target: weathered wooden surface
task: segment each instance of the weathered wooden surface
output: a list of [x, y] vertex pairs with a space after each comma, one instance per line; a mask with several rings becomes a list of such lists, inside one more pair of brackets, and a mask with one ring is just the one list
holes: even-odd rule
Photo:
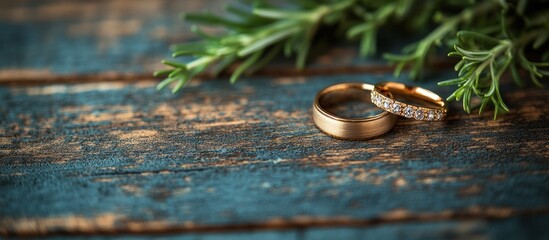
[[[391, 73], [369, 61], [361, 62], [346, 54], [328, 53], [312, 66], [321, 69], [330, 66], [330, 75], [314, 75], [320, 71], [298, 76], [284, 64], [267, 76], [244, 77], [237, 85], [229, 85], [227, 78], [194, 81], [180, 94], [154, 91], [157, 80], [146, 77], [166, 53], [168, 43], [187, 39], [188, 35], [168, 31], [157, 39], [150, 35], [157, 28], [172, 29], [178, 21], [174, 16], [183, 9], [201, 9], [203, 5], [180, 1], [143, 1], [133, 7], [120, 0], [88, 3], [23, 1], [0, 3], [0, 57], [0, 90], [0, 235], [26, 235], [85, 234], [92, 235], [111, 234], [148, 236], [168, 233], [175, 237], [215, 239], [219, 238], [304, 239], [340, 238], [373, 239], [427, 239], [448, 238], [547, 239], [549, 223], [549, 121], [548, 90], [533, 88], [520, 89], [504, 83], [504, 98], [513, 111], [492, 122], [490, 112], [480, 115], [465, 115], [457, 103], [452, 103], [448, 120], [442, 124], [403, 120], [387, 135], [367, 141], [343, 141], [330, 138], [314, 127], [310, 114], [313, 97], [319, 89], [334, 83], [352, 81], [374, 82], [393, 79]], [[98, 29], [85, 36], [70, 36], [71, 24], [89, 24], [88, 28], [100, 28], [101, 24], [119, 24], [122, 20], [139, 22], [137, 30], [109, 41]], [[449, 71], [420, 84], [446, 97], [452, 89], [437, 87], [436, 82], [451, 76]], [[20, 86], [20, 82], [51, 82], [46, 85]], [[363, 73], [349, 74], [349, 65]], [[66, 79], [81, 83], [65, 84]], [[116, 23], [101, 23], [110, 18]]]
[[186, 1], [166, 0], [156, 1], [102, 0], [83, 3], [76, 1], [1, 1], [0, 6], [0, 67], [0, 81], [12, 81], [16, 79], [30, 81], [42, 81], [52, 79], [74, 78], [78, 75], [97, 75], [102, 78], [110, 78], [127, 75], [134, 77], [145, 72], [150, 76], [151, 70], [160, 67], [160, 59], [169, 56], [168, 45], [172, 43], [192, 39], [188, 26], [180, 21], [178, 14], [182, 11], [196, 11], [204, 9], [218, 10], [221, 5], [213, 1]]
[[[285, 78], [248, 78], [233, 86], [224, 81], [195, 82], [179, 96], [153, 90], [155, 82], [54, 85], [30, 87], [4, 87], [0, 88], [3, 133], [0, 169], [2, 186], [1, 209], [3, 233], [92, 232], [153, 232], [174, 229], [183, 230], [251, 226], [258, 228], [358, 224], [428, 220], [496, 218], [549, 213], [549, 188], [547, 184], [549, 167], [547, 90], [535, 89], [513, 91], [505, 96], [514, 111], [497, 121], [487, 121], [491, 114], [465, 116], [454, 106], [446, 123], [427, 123], [403, 120], [390, 132], [382, 137], [367, 141], [338, 141], [320, 133], [313, 125], [310, 115], [311, 99], [320, 88], [331, 84], [348, 80], [372, 82], [388, 79], [388, 75], [342, 75], [335, 77]], [[449, 93], [430, 82], [423, 85], [443, 94]]]
[[[197, 39], [190, 31], [190, 23], [182, 22], [178, 16], [182, 12], [190, 12], [203, 11], [220, 12], [230, 1], [217, 0], [213, 1], [189, 1], [167, 0], [150, 1], [140, 0], [102, 0], [84, 3], [69, 0], [55, 1], [32, 1], [0, 1], [0, 67], [0, 83], [17, 84], [39, 82], [69, 82], [148, 79], [153, 71], [163, 68], [160, 60], [170, 56], [169, 45], [184, 41], [191, 41]], [[321, 48], [314, 52], [316, 56], [302, 73], [315, 74], [337, 73], [343, 70], [347, 72], [360, 72], [387, 71], [388, 68], [380, 58], [360, 59], [354, 46], [332, 48]], [[279, 74], [283, 73], [295, 75], [299, 72], [290, 67], [294, 63], [282, 60], [268, 66], [261, 72], [268, 74]], [[384, 51], [396, 51], [406, 43], [381, 32]], [[206, 31], [220, 31], [208, 27]]]
[[[373, 240], [382, 239], [386, 240], [409, 239], [427, 240], [444, 239], [496, 239], [500, 240], [511, 239], [548, 239], [547, 232], [542, 230], [548, 226], [539, 224], [546, 222], [547, 216], [538, 216], [536, 217], [515, 217], [499, 220], [464, 220], [454, 221], [402, 223], [373, 225], [366, 228], [362, 227], [321, 228], [317, 227], [294, 229], [276, 229], [260, 231], [250, 231], [250, 229], [244, 229], [228, 232], [208, 232], [190, 233], [183, 235], [175, 233], [131, 235], [121, 235], [126, 238], [148, 239], [152, 238], [179, 239], [223, 240], [232, 239], [256, 239], [269, 240], [273, 239], [306, 240], [356, 239], [367, 240], [371, 239]], [[112, 237], [112, 235], [102, 235], [105, 236]], [[72, 239], [76, 236], [70, 236]]]

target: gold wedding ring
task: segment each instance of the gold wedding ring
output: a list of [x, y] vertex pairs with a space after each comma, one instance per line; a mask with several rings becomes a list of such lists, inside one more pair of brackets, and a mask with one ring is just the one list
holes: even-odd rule
[[[356, 140], [372, 138], [385, 133], [392, 129], [396, 123], [398, 117], [386, 111], [384, 111], [376, 115], [362, 118], [345, 118], [337, 115], [329, 111], [326, 106], [330, 104], [336, 104], [343, 99], [340, 97], [329, 97], [330, 93], [344, 92], [350, 90], [358, 90], [365, 91], [365, 96], [368, 97], [371, 95], [366, 92], [374, 90], [374, 85], [359, 83], [343, 83], [330, 86], [322, 90], [317, 94], [313, 104], [313, 121], [320, 130], [329, 135], [335, 138], [341, 139]], [[392, 96], [389, 92], [387, 96]]]
[[[447, 104], [440, 96], [428, 90], [418, 87], [408, 86], [402, 83], [390, 82], [377, 83], [371, 93], [371, 99], [372, 103], [386, 111], [408, 118], [413, 118], [417, 120], [428, 121], [443, 121], [447, 112]], [[407, 103], [401, 102], [406, 101]]]

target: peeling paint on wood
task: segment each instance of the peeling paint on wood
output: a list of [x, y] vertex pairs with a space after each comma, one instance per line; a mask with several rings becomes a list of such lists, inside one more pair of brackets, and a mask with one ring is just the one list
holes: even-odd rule
[[[356, 79], [371, 83], [388, 79], [390, 75], [364, 75], [301, 77], [295, 82], [263, 77], [246, 78], [234, 86], [222, 81], [198, 81], [180, 94], [154, 91], [154, 81], [134, 83], [121, 82], [108, 87], [94, 89], [87, 84], [0, 88], [0, 121], [1, 125], [0, 182], [3, 194], [0, 198], [2, 230], [6, 234], [44, 232], [42, 225], [53, 219], [55, 224], [47, 232], [77, 232], [81, 231], [130, 232], [140, 228], [156, 232], [178, 229], [185, 231], [247, 225], [270, 228], [275, 218], [276, 226], [291, 227], [311, 225], [350, 225], [376, 222], [452, 220], [458, 218], [508, 218], [532, 214], [546, 214], [549, 207], [548, 184], [549, 168], [547, 89], [510, 90], [506, 84], [506, 98], [514, 110], [496, 121], [489, 120], [491, 112], [480, 115], [463, 115], [457, 103], [452, 103], [448, 120], [444, 123], [430, 123], [401, 120], [394, 130], [381, 137], [366, 141], [343, 141], [330, 138], [314, 127], [310, 117], [312, 100], [317, 91], [330, 84]], [[96, 218], [106, 214], [117, 216], [116, 223], [107, 227], [95, 224]], [[449, 89], [436, 87], [436, 80], [422, 85], [443, 95], [448, 94]], [[59, 222], [65, 216], [75, 216], [84, 226]], [[27, 220], [41, 223], [28, 224]]]

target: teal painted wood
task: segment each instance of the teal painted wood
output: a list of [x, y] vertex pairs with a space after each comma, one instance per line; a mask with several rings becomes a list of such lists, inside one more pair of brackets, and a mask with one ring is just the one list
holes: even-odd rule
[[161, 66], [160, 59], [170, 56], [169, 45], [176, 42], [192, 39], [189, 24], [183, 24], [178, 15], [184, 11], [220, 10], [226, 1], [181, 1], [171, 0], [149, 1], [98, 1], [83, 3], [66, 1], [21, 1], [0, 3], [0, 57], [0, 74], [6, 78], [26, 78], [24, 72], [28, 75], [46, 77], [46, 76], [105, 73], [116, 74], [130, 73], [151, 74], [153, 70]]
[[[376, 82], [393, 78], [379, 58], [360, 60], [353, 46], [335, 48], [328, 52], [320, 52], [304, 74], [334, 74], [321, 76], [298, 76], [287, 61], [275, 62], [264, 71], [268, 76], [247, 77], [233, 87], [225, 78], [207, 81], [194, 81], [181, 95], [154, 91], [156, 81], [145, 77], [160, 67], [159, 60], [169, 55], [168, 44], [194, 38], [177, 17], [177, 13], [208, 8], [218, 12], [224, 1], [139, 1], [119, 0], [84, 3], [69, 1], [21, 1], [0, 3], [0, 83], [13, 84], [19, 82], [60, 82], [68, 79], [79, 84], [56, 84], [22, 87], [0, 86], [0, 235], [45, 236], [83, 234], [100, 237], [104, 234], [155, 236], [168, 233], [177, 238], [328, 239], [338, 238], [375, 239], [423, 239], [483, 237], [497, 239], [547, 239], [549, 204], [549, 170], [547, 89], [516, 89], [508, 84], [504, 85], [506, 102], [514, 111], [492, 122], [490, 112], [480, 116], [463, 114], [459, 104], [453, 104], [446, 123], [425, 123], [403, 120], [389, 133], [376, 139], [359, 142], [335, 140], [319, 132], [313, 125], [310, 115], [311, 101], [318, 90], [333, 83], [351, 81]], [[435, 82], [453, 76], [443, 73], [420, 84], [447, 97], [451, 89], [436, 87]], [[380, 40], [382, 50], [396, 52], [403, 43], [391, 37]], [[107, 79], [120, 81], [98, 83]]]
[[[446, 123], [430, 123], [402, 120], [389, 134], [367, 141], [343, 141], [330, 138], [314, 127], [310, 114], [313, 97], [323, 87], [339, 82], [353, 81], [374, 82], [391, 79], [390, 73], [307, 77], [251, 77], [231, 86], [225, 79], [193, 82], [182, 94], [154, 91], [155, 81], [103, 83], [0, 88], [0, 190], [0, 234], [134, 232], [192, 231], [246, 227], [261, 228], [321, 226], [406, 222], [425, 220], [504, 218], [531, 214], [546, 215], [549, 211], [549, 171], [547, 89], [511, 89], [507, 85], [505, 99], [514, 111], [492, 122], [490, 113], [465, 116], [457, 103], [452, 104]], [[450, 89], [437, 87], [436, 81], [449, 77], [440, 75], [421, 85], [446, 96]], [[548, 223], [542, 218], [542, 226]]]
[[241, 231], [210, 233], [171, 234], [159, 235], [132, 236], [124, 235], [117, 238], [122, 239], [148, 239], [152, 238], [175, 239], [225, 240], [238, 239], [260, 239], [264, 240], [277, 239], [300, 240], [349, 239], [373, 240], [382, 239], [388, 240], [407, 239], [427, 240], [444, 239], [495, 239], [499, 240], [512, 239], [528, 239], [532, 240], [539, 239], [546, 239], [549, 237], [546, 230], [547, 216], [536, 216], [534, 217], [516, 217], [500, 220], [468, 220], [456, 221], [404, 223], [377, 225], [366, 228], [362, 227], [322, 228], [310, 228], [283, 230], [251, 231]]
[[[97, 76], [91, 80], [116, 80], [122, 76], [132, 79], [138, 77], [151, 76], [152, 72], [164, 68], [160, 61], [170, 56], [169, 45], [176, 43], [198, 39], [190, 31], [190, 24], [181, 22], [179, 13], [186, 12], [208, 11], [219, 12], [231, 1], [179, 1], [175, 0], [141, 1], [122, 0], [118, 1], [96, 1], [84, 4], [72, 1], [33, 1], [0, 2], [0, 70], [0, 82], [25, 81], [49, 81], [62, 79], [77, 82], [85, 80], [82, 75]], [[305, 72], [328, 73], [344, 68], [349, 71], [368, 71], [388, 68], [379, 56], [369, 59], [362, 59], [356, 55], [357, 51], [354, 45], [343, 46], [342, 42], [331, 39], [327, 44], [341, 46], [336, 48], [324, 47], [312, 52], [315, 56]], [[394, 35], [382, 33], [379, 42], [383, 43], [380, 51], [398, 52], [405, 43], [393, 37]], [[268, 66], [263, 72], [267, 73], [294, 72], [291, 67], [294, 63], [284, 59]]]
[[535, 217], [528, 217], [512, 218], [500, 220], [482, 220], [460, 221], [434, 222], [422, 222], [402, 224], [391, 224], [376, 226], [369, 228], [344, 228], [336, 229], [332, 228], [322, 229], [314, 229], [305, 231], [302, 239], [321, 240], [326, 239], [385, 239], [389, 240], [406, 239], [430, 240], [443, 239], [533, 239], [546, 239], [549, 237], [547, 229], [548, 225], [548, 220], [547, 216], [537, 216]]

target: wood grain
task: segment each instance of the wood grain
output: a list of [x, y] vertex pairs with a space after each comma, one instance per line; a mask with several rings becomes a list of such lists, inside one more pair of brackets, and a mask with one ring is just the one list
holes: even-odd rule
[[169, 45], [176, 42], [185, 41], [193, 38], [189, 24], [182, 23], [179, 17], [180, 12], [210, 11], [219, 12], [227, 1], [190, 1], [162, 0], [156, 1], [106, 0], [92, 1], [84, 3], [66, 0], [58, 1], [34, 1], [3, 1], [0, 5], [0, 56], [0, 78], [2, 82], [18, 80], [25, 81], [65, 80], [78, 78], [78, 75], [87, 75], [111, 79], [122, 76], [133, 77], [145, 74], [149, 77], [153, 69], [161, 68], [160, 60], [170, 56]]
[[[167, 0], [150, 1], [140, 0], [104, 0], [82, 3], [67, 0], [57, 1], [28, 0], [11, 2], [7, 1], [0, 3], [0, 57], [0, 84], [37, 84], [56, 82], [81, 82], [118, 81], [122, 80], [131, 81], [150, 79], [152, 72], [164, 68], [160, 61], [170, 57], [169, 45], [176, 43], [198, 39], [190, 31], [191, 23], [182, 22], [179, 17], [179, 13], [205, 11], [220, 12], [230, 1], [189, 1]], [[308, 67], [302, 71], [294, 70], [294, 60], [282, 58], [276, 60], [259, 73], [264, 75], [337, 74], [342, 72], [355, 73], [388, 71], [390, 68], [379, 55], [372, 58], [360, 58], [356, 46], [337, 39], [325, 39], [323, 46], [315, 46]], [[400, 37], [395, 38], [395, 34], [403, 35], [400, 31], [384, 32], [380, 33], [380, 52], [398, 52], [407, 43]], [[433, 65], [448, 65], [448, 59], [433, 59]], [[211, 32], [218, 32], [222, 30], [209, 27], [204, 30]]]
[[[329, 52], [316, 47], [315, 59], [305, 71], [296, 71], [287, 59], [278, 60], [254, 77], [245, 77], [235, 85], [230, 85], [226, 76], [216, 78], [206, 75], [192, 82], [179, 94], [153, 90], [157, 81], [149, 76], [152, 71], [161, 68], [160, 59], [167, 57], [169, 44], [193, 39], [188, 24], [180, 23], [178, 13], [202, 10], [220, 11], [227, 1], [127, 0], [102, 0], [86, 2], [25, 0], [0, 2], [0, 159], [0, 236], [128, 236], [144, 238], [161, 236], [187, 239], [335, 239], [438, 239], [442, 238], [547, 239], [549, 232], [549, 119], [548, 90], [535, 88], [519, 89], [506, 80], [502, 85], [505, 101], [513, 111], [493, 122], [491, 113], [465, 115], [458, 103], [452, 103], [448, 120], [443, 123], [427, 123], [403, 119], [386, 135], [367, 141], [345, 141], [332, 139], [316, 129], [311, 119], [312, 100], [317, 91], [331, 84], [350, 81], [372, 83], [394, 79], [389, 68], [379, 57], [363, 60], [356, 55], [356, 46], [334, 41]], [[448, 97], [452, 88], [437, 87], [435, 82], [453, 77], [454, 73], [443, 68], [448, 62], [435, 60], [438, 71], [425, 77], [426, 82], [415, 83]], [[397, 52], [407, 41], [388, 31], [381, 39], [381, 51]], [[408, 78], [396, 80], [411, 83]]]
[[[183, 234], [177, 231], [169, 232], [128, 233], [117, 235], [105, 233], [95, 235], [102, 237], [119, 237], [137, 239], [149, 239], [153, 238], [172, 239], [202, 239], [206, 240], [229, 239], [291, 239], [299, 240], [346, 239], [389, 239], [411, 239], [424, 240], [449, 238], [454, 239], [497, 239], [501, 240], [510, 239], [547, 239], [547, 216], [524, 216], [504, 219], [455, 220], [436, 222], [423, 222], [382, 224], [365, 227], [361, 226], [329, 227], [312, 227], [281, 229], [264, 229], [260, 230], [247, 228], [235, 229], [222, 229], [187, 233]], [[83, 235], [67, 235], [72, 238], [80, 237]], [[67, 236], [60, 233], [52, 236]]]
[[[262, 229], [314, 226], [369, 225], [381, 222], [389, 223], [465, 219], [505, 218], [530, 215], [545, 215], [549, 212], [548, 177], [549, 166], [547, 89], [512, 90], [507, 86], [505, 98], [514, 111], [495, 121], [490, 121], [491, 113], [464, 116], [458, 104], [453, 104], [446, 123], [430, 123], [402, 120], [389, 134], [367, 141], [343, 141], [330, 138], [315, 128], [311, 120], [310, 109], [315, 92], [335, 82], [352, 81], [375, 82], [388, 79], [391, 75], [364, 75], [268, 78], [252, 77], [230, 86], [224, 78], [218, 81], [195, 81], [181, 95], [154, 91], [155, 81], [125, 82], [24, 87], [1, 87], [0, 178], [1, 189], [0, 230], [1, 234], [110, 233], [189, 231], [250, 227]], [[443, 75], [421, 85], [447, 96], [450, 89], [435, 86], [435, 81], [448, 77]]]

